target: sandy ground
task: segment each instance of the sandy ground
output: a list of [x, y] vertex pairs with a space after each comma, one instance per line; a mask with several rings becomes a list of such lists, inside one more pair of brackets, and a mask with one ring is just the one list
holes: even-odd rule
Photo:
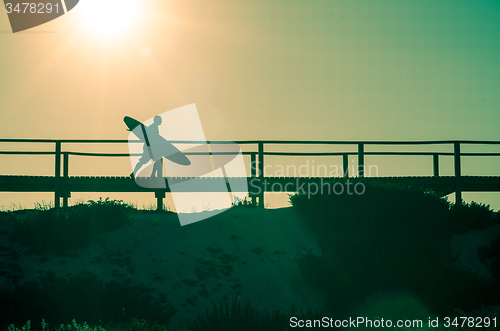
[[[321, 294], [311, 286], [303, 281], [295, 260], [297, 256], [310, 250], [320, 256], [320, 250], [312, 234], [300, 224], [300, 219], [292, 207], [270, 210], [235, 208], [200, 222], [181, 227], [176, 216], [171, 214], [139, 214], [130, 225], [105, 235], [103, 242], [77, 252], [75, 257], [42, 256], [36, 255], [24, 256], [25, 247], [7, 242], [10, 229], [0, 229], [0, 260], [4, 271], [18, 264], [25, 276], [21, 281], [36, 280], [45, 271], [50, 270], [63, 277], [77, 274], [82, 271], [93, 272], [106, 281], [114, 279], [155, 288], [158, 293], [167, 293], [167, 298], [179, 310], [172, 320], [174, 327], [186, 319], [203, 313], [223, 296], [233, 297], [237, 295], [262, 308], [280, 308], [287, 311], [294, 302], [296, 307], [323, 309]], [[459, 262], [487, 277], [491, 276], [484, 264], [479, 263], [476, 252], [478, 246], [487, 243], [500, 228], [496, 227], [483, 231], [471, 231], [463, 235], [454, 237], [452, 242], [455, 249], [462, 250]], [[12, 281], [0, 276], [0, 286], [12, 286]], [[16, 260], [11, 259], [14, 251], [20, 253]]]

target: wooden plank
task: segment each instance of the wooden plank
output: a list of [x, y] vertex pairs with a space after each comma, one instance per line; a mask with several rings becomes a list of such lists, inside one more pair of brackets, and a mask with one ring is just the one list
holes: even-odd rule
[[[125, 177], [112, 178], [98, 177], [68, 177], [64, 183], [64, 189], [73, 192], [154, 192], [155, 190], [138, 186], [132, 179]], [[316, 177], [312, 178], [294, 177], [244, 177], [240, 178], [229, 178], [233, 181], [246, 180], [251, 194], [261, 193], [256, 188], [262, 188], [269, 192], [281, 185], [283, 190], [296, 191], [302, 184], [315, 183], [319, 185], [328, 182], [342, 181], [346, 179], [338, 178]], [[0, 177], [0, 191], [7, 192], [54, 192], [55, 186], [55, 177], [47, 176], [20, 176], [6, 175]], [[409, 185], [426, 186], [444, 192], [451, 193], [455, 191], [456, 181], [455, 176], [429, 176], [427, 177], [365, 177], [363, 181], [379, 180]], [[500, 192], [500, 176], [461, 176], [461, 192]], [[167, 178], [172, 183], [184, 183], [183, 192], [211, 192], [215, 187], [219, 187], [220, 181], [225, 181], [221, 176], [212, 178]], [[164, 191], [170, 192], [168, 185]], [[225, 185], [220, 185], [221, 189], [225, 189]]]

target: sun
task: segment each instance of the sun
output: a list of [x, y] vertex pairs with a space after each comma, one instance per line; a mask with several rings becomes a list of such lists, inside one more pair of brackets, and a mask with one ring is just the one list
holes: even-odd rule
[[82, 1], [78, 9], [81, 18], [82, 28], [102, 38], [116, 38], [125, 36], [132, 31], [137, 23], [140, 13], [139, 0], [86, 0]]

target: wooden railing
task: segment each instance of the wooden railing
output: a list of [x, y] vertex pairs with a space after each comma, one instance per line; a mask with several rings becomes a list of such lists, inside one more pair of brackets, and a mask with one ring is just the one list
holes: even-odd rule
[[[174, 144], [223, 144], [236, 143], [240, 145], [255, 145], [255, 150], [242, 152], [243, 155], [251, 155], [251, 165], [250, 178], [259, 177], [264, 179], [264, 156], [342, 156], [343, 162], [343, 177], [353, 176], [364, 177], [365, 161], [365, 156], [376, 156], [393, 155], [406, 156], [411, 155], [432, 156], [433, 164], [433, 177], [440, 177], [439, 168], [440, 156], [453, 156], [454, 161], [455, 194], [457, 203], [462, 202], [462, 194], [461, 179], [462, 175], [461, 164], [461, 157], [474, 156], [478, 157], [489, 156], [500, 156], [500, 153], [461, 153], [461, 145], [500, 145], [500, 141], [477, 141], [463, 140], [457, 141], [453, 140], [437, 141], [289, 141], [267, 140], [254, 140], [250, 141], [210, 141], [206, 142], [200, 141], [170, 141]], [[61, 189], [61, 177], [67, 178], [69, 174], [69, 156], [116, 157], [129, 157], [129, 153], [96, 153], [64, 151], [63, 144], [128, 144], [129, 140], [94, 140], [72, 139], [63, 140], [41, 139], [0, 139], [0, 143], [40, 143], [53, 144], [54, 151], [0, 151], [4, 155], [55, 155], [55, 161], [55, 207], [60, 207]], [[357, 146], [357, 151], [353, 152], [267, 152], [265, 147], [272, 145], [346, 145]], [[375, 145], [384, 146], [396, 145], [401, 146], [427, 146], [431, 145], [446, 146], [453, 146], [453, 152], [409, 152], [405, 151], [391, 152], [366, 152], [364, 147], [368, 145], [375, 146]], [[358, 167], [356, 174], [348, 174], [348, 159], [350, 155], [357, 155]], [[262, 190], [258, 197], [260, 205], [264, 198], [264, 191]], [[218, 152], [211, 155], [230, 154], [236, 154], [233, 152]], [[189, 155], [206, 155], [209, 153], [185, 153]], [[67, 206], [67, 196], [63, 203]], [[64, 172], [61, 176], [61, 167]]]

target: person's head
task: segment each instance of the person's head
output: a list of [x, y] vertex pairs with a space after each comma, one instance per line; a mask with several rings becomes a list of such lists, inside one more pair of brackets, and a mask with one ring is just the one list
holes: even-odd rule
[[160, 125], [162, 123], [162, 119], [161, 116], [158, 115], [154, 117], [154, 124]]

